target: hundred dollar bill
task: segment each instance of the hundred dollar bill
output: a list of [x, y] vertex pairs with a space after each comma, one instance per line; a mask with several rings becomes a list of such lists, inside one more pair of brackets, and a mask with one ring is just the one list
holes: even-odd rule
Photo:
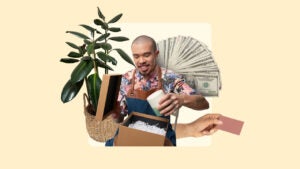
[[194, 76], [195, 80], [195, 84], [197, 91], [198, 92], [204, 96], [218, 96], [219, 88], [219, 78], [217, 77], [212, 77], [198, 76]]
[[196, 90], [196, 92], [201, 94], [201, 95], [209, 97], [210, 96], [218, 96], [219, 94], [219, 80], [217, 76], [213, 76], [211, 77], [207, 76], [195, 75], [185, 75], [184, 78], [185, 76], [186, 83]]
[[218, 80], [218, 87], [220, 91], [222, 87], [221, 76], [220, 72], [218, 70], [218, 72], [202, 73], [196, 72], [189, 74], [196, 77], [198, 76], [198, 77], [213, 78], [217, 78]]

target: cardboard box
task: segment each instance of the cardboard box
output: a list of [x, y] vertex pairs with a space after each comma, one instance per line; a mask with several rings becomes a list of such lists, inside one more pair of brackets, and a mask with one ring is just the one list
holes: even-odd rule
[[122, 75], [118, 74], [104, 74], [102, 78], [102, 82], [99, 96], [98, 105], [95, 119], [101, 121], [103, 120], [109, 116], [111, 114], [109, 113], [115, 106], [117, 101]]
[[169, 120], [161, 117], [148, 115], [136, 112], [132, 112], [125, 120], [122, 124], [119, 125], [119, 131], [118, 135], [115, 139], [115, 141], [114, 145], [117, 146], [159, 146], [170, 145], [170, 141], [164, 136], [166, 135], [161, 135], [144, 131], [128, 127], [130, 123], [140, 120], [147, 123], [151, 125], [156, 125], [157, 123], [160, 128], [164, 128], [167, 131], [168, 124]]

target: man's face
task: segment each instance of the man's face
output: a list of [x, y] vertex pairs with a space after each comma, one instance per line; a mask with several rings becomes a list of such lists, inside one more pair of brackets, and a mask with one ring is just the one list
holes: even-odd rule
[[149, 41], [142, 41], [144, 42], [139, 42], [132, 44], [132, 48], [131, 46], [134, 61], [136, 66], [140, 73], [144, 76], [148, 76], [154, 69], [156, 65], [156, 59], [158, 55], [159, 52], [157, 51], [153, 51], [151, 42]]

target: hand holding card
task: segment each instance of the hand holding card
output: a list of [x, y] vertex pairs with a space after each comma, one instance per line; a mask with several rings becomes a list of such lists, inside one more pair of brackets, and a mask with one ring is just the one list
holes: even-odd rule
[[239, 120], [233, 119], [222, 115], [221, 117], [220, 115], [219, 121], [220, 119], [223, 123], [222, 125], [218, 125], [216, 128], [224, 131], [232, 133], [238, 135], [240, 135], [244, 122]]

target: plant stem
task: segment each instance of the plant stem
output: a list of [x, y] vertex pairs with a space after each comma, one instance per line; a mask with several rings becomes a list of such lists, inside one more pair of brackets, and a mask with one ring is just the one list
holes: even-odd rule
[[98, 75], [98, 67], [96, 63], [96, 53], [94, 48], [93, 52], [93, 56], [94, 60], [93, 61], [95, 74], [96, 72]]
[[[96, 61], [96, 52], [94, 48], [93, 51], [93, 55], [94, 61], [93, 59], [94, 70], [97, 75], [98, 73], [98, 67]], [[93, 37], [93, 43], [96, 44], [95, 40], [94, 39], [94, 35]]]
[[88, 99], [88, 104], [90, 104], [90, 100], [89, 95], [87, 81], [87, 77], [84, 78], [84, 79], [86, 87]]
[[[105, 74], [108, 74], [108, 70], [109, 69], [105, 68]], [[108, 54], [108, 50], [105, 49], [105, 54]], [[105, 45], [107, 42], [107, 36], [105, 39]], [[107, 34], [107, 29], [105, 29], [105, 34]], [[105, 66], [107, 64], [106, 60], [105, 62]]]

